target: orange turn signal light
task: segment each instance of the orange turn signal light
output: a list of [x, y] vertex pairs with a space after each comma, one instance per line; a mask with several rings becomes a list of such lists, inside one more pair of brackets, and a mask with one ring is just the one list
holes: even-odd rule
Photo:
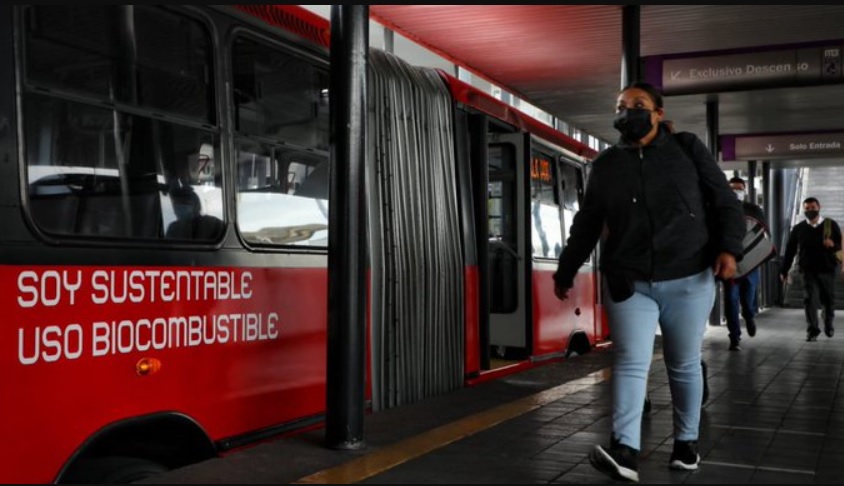
[[136, 371], [139, 376], [148, 376], [156, 373], [160, 370], [161, 366], [161, 362], [159, 360], [150, 358], [145, 358], [138, 361], [136, 367]]

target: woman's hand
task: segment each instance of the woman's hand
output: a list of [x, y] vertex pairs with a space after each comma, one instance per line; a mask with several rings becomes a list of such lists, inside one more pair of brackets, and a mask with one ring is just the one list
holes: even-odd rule
[[567, 300], [570, 288], [565, 288], [555, 284], [555, 288], [554, 289], [556, 297], [560, 300], [563, 301]]
[[731, 279], [735, 274], [737, 269], [735, 257], [731, 254], [726, 252], [723, 252], [718, 255], [713, 268], [713, 272], [716, 277], [725, 280]]

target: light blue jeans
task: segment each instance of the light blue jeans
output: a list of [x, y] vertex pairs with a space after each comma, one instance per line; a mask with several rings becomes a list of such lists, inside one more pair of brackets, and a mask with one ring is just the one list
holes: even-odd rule
[[640, 451], [641, 435], [641, 423], [657, 323], [662, 331], [663, 352], [673, 404], [674, 440], [698, 440], [703, 388], [701, 361], [701, 345], [715, 297], [715, 280], [711, 270], [707, 269], [696, 275], [674, 280], [655, 282], [636, 281], [634, 295], [623, 302], [606, 302], [614, 354], [612, 381], [613, 405], [613, 436], [623, 444]]

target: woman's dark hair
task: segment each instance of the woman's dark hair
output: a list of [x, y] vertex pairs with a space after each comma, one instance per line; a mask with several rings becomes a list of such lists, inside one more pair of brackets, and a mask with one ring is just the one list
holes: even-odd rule
[[622, 92], [626, 91], [630, 89], [638, 89], [643, 91], [647, 93], [654, 103], [657, 108], [663, 108], [663, 97], [661, 93], [657, 88], [650, 84], [645, 82], [636, 82], [625, 87]]

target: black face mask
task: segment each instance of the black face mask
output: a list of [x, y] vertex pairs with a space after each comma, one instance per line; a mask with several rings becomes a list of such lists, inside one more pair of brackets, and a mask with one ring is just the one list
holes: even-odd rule
[[811, 211], [806, 211], [804, 214], [807, 219], [811, 221], [816, 219], [819, 215], [819, 211], [815, 211], [813, 210]]
[[652, 129], [651, 114], [653, 111], [639, 108], [631, 108], [620, 111], [615, 120], [613, 125], [621, 134], [624, 139], [631, 142], [638, 142], [648, 134]]

